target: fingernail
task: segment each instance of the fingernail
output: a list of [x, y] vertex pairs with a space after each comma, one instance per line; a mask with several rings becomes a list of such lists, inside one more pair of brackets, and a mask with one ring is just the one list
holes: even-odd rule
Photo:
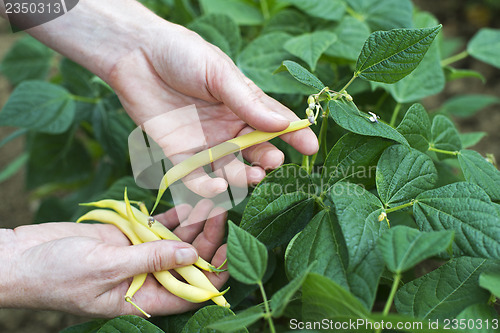
[[197, 259], [198, 255], [194, 249], [188, 248], [182, 248], [177, 250], [176, 250], [175, 254], [176, 264], [179, 265], [186, 265], [194, 263]]

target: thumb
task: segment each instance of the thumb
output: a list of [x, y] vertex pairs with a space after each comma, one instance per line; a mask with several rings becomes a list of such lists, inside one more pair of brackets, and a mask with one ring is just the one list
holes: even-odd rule
[[240, 118], [249, 125], [259, 130], [272, 132], [284, 130], [289, 125], [290, 121], [286, 117], [274, 110], [266, 106], [262, 99], [270, 98], [249, 79], [245, 77], [232, 61], [228, 60], [226, 61], [214, 62], [214, 69], [211, 71], [206, 71], [214, 77], [208, 77], [206, 81], [210, 83], [208, 88], [211, 94], [222, 102]]
[[120, 248], [120, 253], [116, 256], [122, 259], [118, 265], [121, 272], [126, 273], [127, 277], [145, 273], [149, 273], [163, 271], [192, 264], [196, 262], [198, 258], [198, 254], [194, 247], [184, 242], [167, 240], [158, 240], [160, 241], [147, 242], [142, 244]]

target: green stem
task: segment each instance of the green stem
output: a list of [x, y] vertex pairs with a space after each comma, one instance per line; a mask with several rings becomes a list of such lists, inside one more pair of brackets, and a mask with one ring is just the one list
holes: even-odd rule
[[441, 66], [444, 67], [449, 65], [453, 63], [463, 59], [467, 57], [469, 54], [467, 50], [464, 51], [455, 55], [442, 60], [441, 62]]
[[73, 100], [87, 103], [95, 104], [99, 103], [101, 99], [99, 98], [93, 98], [82, 96], [75, 95], [71, 95], [71, 97]]
[[429, 147], [428, 150], [430, 151], [434, 151], [434, 152], [446, 154], [455, 156], [459, 154], [459, 152], [457, 151], [452, 151], [444, 150], [433, 147]]
[[403, 209], [407, 207], [413, 206], [416, 201], [417, 200], [413, 200], [410, 202], [405, 204], [392, 208], [386, 210], [386, 213], [390, 213], [395, 211]]
[[261, 281], [260, 280], [258, 284], [262, 295], [265, 308], [266, 316], [267, 319], [270, 327], [270, 331], [273, 333], [277, 333], [276, 332], [272, 318], [271, 312], [269, 307], [266, 293], [264, 289], [264, 287]]
[[260, 0], [261, 10], [265, 20], [269, 20], [270, 16], [267, 0]]
[[[353, 81], [359, 76], [355, 73], [348, 83], [340, 90], [340, 93], [344, 93], [346, 90], [353, 82]], [[333, 98], [335, 99], [339, 98], [337, 97], [338, 98]]]
[[389, 126], [394, 127], [397, 119], [397, 117], [402, 106], [402, 104], [398, 102], [394, 110], [391, 118]]
[[[387, 316], [388, 315], [393, 303], [394, 298], [399, 286], [401, 280], [401, 276], [400, 273], [395, 273], [393, 282], [391, 290], [383, 311], [383, 316]], [[380, 333], [382, 329], [383, 328], [380, 328], [375, 331], [376, 333]]]

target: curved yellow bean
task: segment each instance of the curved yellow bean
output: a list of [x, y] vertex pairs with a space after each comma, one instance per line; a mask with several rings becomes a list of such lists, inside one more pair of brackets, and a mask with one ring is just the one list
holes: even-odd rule
[[206, 150], [202, 151], [179, 163], [167, 171], [161, 181], [156, 201], [150, 214], [155, 210], [168, 186], [188, 175], [193, 171], [223, 157], [234, 153], [260, 143], [268, 141], [278, 136], [308, 127], [313, 123], [308, 119], [305, 119], [297, 121], [291, 122], [289, 126], [284, 130], [279, 132], [263, 132], [257, 130], [247, 134], [227, 141]]
[[[132, 212], [138, 222], [142, 225], [147, 227], [162, 239], [170, 240], [183, 241], [179, 238], [171, 231], [162, 224], [157, 222], [150, 224], [148, 216], [135, 207], [131, 206]], [[86, 206], [92, 206], [100, 208], [108, 208], [112, 209], [121, 215], [122, 217], [127, 218], [127, 210], [125, 202], [116, 200], [109, 199], [106, 199], [95, 202], [80, 204]], [[223, 270], [217, 268], [206, 261], [200, 257], [195, 264], [198, 267], [204, 270], [211, 272], [219, 272]]]

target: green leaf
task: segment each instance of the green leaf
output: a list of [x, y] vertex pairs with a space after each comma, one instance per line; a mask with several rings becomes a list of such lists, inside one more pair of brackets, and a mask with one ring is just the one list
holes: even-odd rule
[[474, 146], [480, 142], [487, 134], [486, 132], [471, 132], [467, 133], [461, 133], [459, 134], [462, 144], [463, 148], [468, 148]]
[[495, 297], [499, 298], [500, 296], [500, 272], [485, 272], [480, 275], [479, 280], [479, 284], [482, 288], [486, 289], [492, 293]]
[[347, 272], [348, 280], [351, 292], [362, 301], [368, 310], [372, 307], [378, 285], [378, 281], [384, 269], [384, 263], [376, 247], [376, 243], [380, 235], [388, 228], [386, 222], [378, 222], [378, 217], [383, 210], [383, 205], [377, 197], [360, 186], [349, 183], [341, 182], [337, 182], [330, 190], [331, 199], [334, 204], [337, 217], [345, 239], [349, 257], [349, 263]]
[[378, 241], [378, 247], [387, 266], [391, 272], [400, 274], [408, 270], [424, 260], [445, 251], [451, 244], [453, 240], [453, 232], [447, 231], [425, 232], [421, 232], [415, 229], [404, 226], [397, 226], [392, 228], [383, 234]]
[[486, 78], [480, 73], [474, 70], [460, 69], [455, 68], [450, 66], [446, 66], [442, 69], [444, 69], [445, 77], [446, 77], [446, 81], [451, 81], [464, 78], [476, 78], [482, 81], [483, 84], [486, 83]]
[[28, 37], [17, 40], [10, 50], [7, 52], [0, 65], [0, 71], [14, 86], [26, 80], [41, 80], [45, 79], [49, 71], [53, 52], [47, 47], [32, 37]]
[[370, 36], [370, 29], [365, 23], [350, 16], [345, 16], [336, 28], [331, 31], [337, 35], [336, 41], [326, 50], [325, 54], [332, 57], [341, 58], [355, 61], [358, 57], [365, 41]]
[[291, 299], [295, 294], [301, 287], [307, 276], [315, 264], [313, 263], [302, 270], [302, 272], [286, 285], [276, 292], [272, 297], [270, 301], [270, 305], [272, 312], [272, 316], [276, 318], [281, 317], [286, 307], [289, 303]]
[[[439, 149], [451, 151], [458, 151], [462, 149], [462, 145], [458, 131], [452, 121], [448, 118], [442, 115], [436, 115], [433, 120], [431, 130], [431, 137], [430, 146]], [[443, 157], [450, 157], [450, 155], [447, 155]]]
[[214, 323], [209, 324], [207, 328], [212, 329], [223, 332], [233, 332], [237, 330], [246, 330], [245, 328], [249, 326], [258, 320], [264, 317], [265, 314], [261, 305], [256, 305], [258, 306], [250, 307], [243, 311], [238, 313], [234, 316], [227, 316], [219, 320]]
[[110, 320], [99, 329], [97, 333], [119, 333], [123, 332], [146, 333], [163, 333], [164, 331], [159, 328], [148, 321], [140, 317], [136, 316], [129, 315], [125, 315]]
[[356, 65], [355, 75], [368, 80], [387, 83], [394, 83], [400, 80], [412, 72], [422, 60], [437, 34], [441, 29], [441, 25], [432, 28], [412, 29], [396, 29], [389, 31], [379, 31], [372, 33], [364, 45]]
[[58, 134], [67, 130], [72, 123], [75, 113], [75, 104], [69, 93], [62, 87], [42, 81], [27, 81], [20, 84], [12, 93], [4, 107], [0, 113], [0, 126], [8, 126], [21, 127], [46, 133]]
[[411, 0], [379, 0], [375, 2], [371, 0], [346, 0], [347, 4], [355, 11], [355, 16], [366, 21], [373, 31], [380, 30], [388, 30], [396, 28], [407, 28], [411, 27], [413, 8]]
[[294, 61], [286, 60], [282, 64], [274, 73], [278, 73], [286, 70], [298, 81], [303, 84], [313, 88], [318, 92], [322, 90], [325, 86], [320, 80], [306, 69]]
[[453, 318], [466, 308], [471, 305], [478, 303], [484, 303], [488, 300], [489, 296], [488, 292], [480, 288], [478, 284], [479, 276], [482, 272], [499, 266], [498, 262], [484, 259], [465, 257], [460, 257], [451, 260], [437, 269], [421, 277], [406, 284], [397, 291], [395, 299], [395, 304], [399, 313], [408, 315], [422, 319], [438, 319]]
[[441, 230], [455, 230], [455, 248], [456, 252], [475, 257], [500, 259], [500, 218], [486, 193], [477, 185], [465, 182], [451, 184], [432, 190], [424, 192], [417, 197], [413, 206], [413, 210], [417, 225], [422, 231]]
[[254, 237], [250, 234], [229, 221], [229, 230], [227, 252], [228, 264], [228, 268], [230, 275], [239, 281], [248, 284], [257, 284], [261, 282], [267, 267], [268, 256], [266, 247]]
[[280, 66], [284, 60], [291, 58], [290, 54], [282, 48], [283, 46], [292, 36], [278, 31], [270, 34], [263, 35], [250, 42], [242, 51], [238, 57], [236, 62], [241, 71], [259, 86], [264, 91], [270, 93], [277, 93], [292, 94], [296, 93], [303, 94], [308, 94], [315, 91], [309, 90], [291, 77], [285, 74], [273, 75], [274, 70]]
[[433, 162], [430, 157], [414, 149], [401, 145], [395, 145], [386, 149], [383, 153], [378, 162], [376, 175], [377, 189], [381, 200], [387, 207], [394, 207], [408, 203], [418, 195], [427, 190], [434, 188], [438, 178], [438, 174]]
[[8, 143], [21, 136], [27, 133], [28, 131], [27, 129], [21, 128], [23, 129], [19, 129], [13, 132], [4, 138], [0, 141], [0, 148]]
[[239, 27], [236, 23], [230, 16], [223, 14], [210, 14], [198, 18], [189, 24], [188, 28], [198, 33], [207, 41], [217, 46], [234, 60], [238, 54], [241, 44], [241, 39]]
[[18, 172], [26, 163], [28, 161], [29, 155], [26, 153], [24, 153], [20, 155], [1, 170], [0, 171], [0, 183], [8, 179]]
[[240, 227], [249, 232], [269, 248], [273, 248], [287, 242], [301, 230], [305, 227], [313, 215], [313, 207], [317, 190], [305, 169], [295, 165], [285, 165], [267, 175], [254, 190], [242, 216]]
[[403, 119], [397, 128], [397, 129], [408, 141], [411, 147], [424, 152], [428, 151], [431, 134], [431, 123], [427, 113], [423, 106], [420, 104], [413, 104], [406, 113]]
[[347, 281], [348, 253], [345, 241], [342, 232], [334, 214], [327, 210], [323, 210], [316, 215], [309, 223], [305, 229], [296, 236], [287, 248], [285, 256], [285, 263], [288, 275], [294, 278], [302, 275], [304, 271], [308, 269], [311, 264], [315, 262], [315, 264], [311, 271], [326, 276], [345, 288], [349, 288]]
[[[206, 306], [197, 311], [189, 320], [183, 328], [182, 333], [191, 333], [195, 332], [202, 333], [216, 333], [219, 331], [206, 327], [211, 324], [223, 318], [229, 317], [230, 318], [234, 317], [234, 313], [230, 309], [215, 305]], [[245, 329], [241, 329], [233, 331], [240, 333], [245, 332], [249, 332]]]
[[343, 1], [339, 0], [318, 0], [314, 1], [306, 0], [282, 0], [285, 2], [293, 5], [309, 15], [315, 17], [333, 21], [337, 21], [342, 18], [345, 12], [346, 6]]
[[384, 150], [393, 143], [389, 140], [364, 136], [352, 133], [348, 133], [339, 139], [326, 158], [323, 166], [322, 177], [328, 188], [338, 181], [346, 181], [357, 184], [369, 185], [374, 184], [376, 166], [380, 156]]
[[350, 293], [330, 279], [315, 273], [309, 273], [302, 287], [303, 316], [305, 320], [321, 320], [325, 318], [332, 320], [336, 318], [350, 316], [358, 318], [368, 318], [368, 312], [360, 302]]
[[[407, 76], [394, 84], [388, 84], [378, 83], [372, 85], [381, 86], [389, 92], [398, 103], [407, 103], [417, 101], [421, 99], [438, 93], [443, 90], [445, 83], [445, 78], [441, 64], [441, 57], [438, 43], [433, 43], [416, 69]], [[436, 19], [428, 13], [422, 12], [415, 15], [414, 23], [417, 28], [429, 28], [434, 27], [439, 23]]]
[[61, 85], [65, 87], [70, 93], [80, 96], [91, 97], [97, 97], [99, 94], [99, 88], [92, 80], [97, 77], [92, 73], [80, 65], [66, 58], [63, 58], [60, 63], [60, 71], [62, 79]]
[[457, 116], [464, 117], [468, 117], [473, 115], [480, 110], [489, 106], [500, 103], [500, 98], [490, 95], [468, 94], [470, 95], [462, 95], [454, 97], [449, 99], [444, 103], [440, 109], [440, 111], [449, 113]]
[[475, 58], [487, 63], [500, 69], [500, 59], [498, 55], [500, 51], [500, 29], [482, 28], [470, 41], [467, 46], [467, 50], [469, 54]]
[[263, 23], [264, 19], [258, 7], [250, 4], [246, 1], [242, 0], [200, 0], [200, 5], [204, 14], [224, 14], [231, 17], [238, 25], [259, 25]]
[[490, 197], [494, 201], [500, 201], [500, 172], [494, 165], [490, 163], [477, 152], [470, 150], [461, 150], [458, 156], [458, 159], [465, 178], [469, 182], [474, 183], [480, 186]]
[[390, 126], [382, 122], [377, 122], [373, 123], [367, 118], [371, 117], [368, 114], [360, 112], [354, 103], [343, 100], [333, 100], [329, 101], [328, 106], [330, 110], [329, 114], [340, 127], [355, 133], [367, 136], [381, 137], [396, 141], [405, 145], [409, 145], [403, 135]]
[[69, 184], [87, 179], [90, 175], [92, 169], [90, 156], [85, 148], [79, 141], [74, 139], [72, 133], [65, 133], [56, 135], [43, 134], [40, 133], [32, 135], [29, 140], [29, 159], [27, 167], [27, 187], [30, 189], [52, 182], [64, 184]]
[[327, 31], [316, 31], [311, 33], [306, 33], [290, 39], [284, 44], [284, 49], [299, 58], [305, 61], [314, 72], [317, 62], [323, 53], [336, 41], [337, 37], [335, 34]]
[[458, 321], [459, 329], [462, 324], [465, 325], [466, 331], [469, 333], [495, 333], [499, 331], [493, 327], [495, 322], [499, 323], [500, 319], [494, 308], [485, 304], [474, 304], [464, 309], [456, 318]]
[[271, 17], [267, 23], [265, 24], [261, 34], [263, 35], [272, 32], [281, 32], [288, 33], [294, 35], [298, 35], [311, 30], [310, 18], [307, 16], [295, 10], [291, 9], [286, 9], [281, 11], [280, 11]]

